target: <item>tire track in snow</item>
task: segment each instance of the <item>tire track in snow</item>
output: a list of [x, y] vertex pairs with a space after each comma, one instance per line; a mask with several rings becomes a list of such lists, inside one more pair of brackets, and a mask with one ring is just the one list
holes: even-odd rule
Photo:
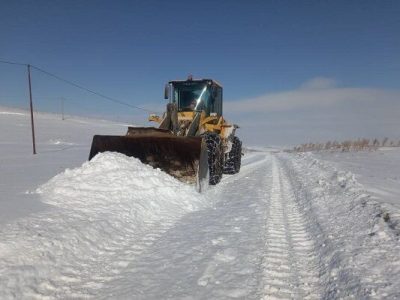
[[399, 248], [398, 237], [391, 235], [391, 231], [380, 215], [381, 211], [363, 190], [361, 192], [352, 178], [344, 179], [345, 187], [340, 175], [341, 171], [328, 166], [323, 162], [316, 160], [314, 155], [308, 154], [301, 155], [279, 154], [278, 158], [295, 190], [298, 202], [304, 211], [309, 231], [316, 242], [318, 254], [320, 261], [320, 279], [322, 283], [322, 299], [383, 299], [399, 299]]
[[295, 201], [295, 196], [289, 181], [275, 157], [272, 157], [272, 187], [270, 193], [270, 201], [266, 220], [267, 224], [266, 253], [263, 262], [264, 271], [263, 274], [263, 291], [264, 299], [316, 299], [320, 298], [318, 291], [319, 282], [318, 271], [318, 265], [316, 261], [314, 243], [306, 229], [306, 223]]

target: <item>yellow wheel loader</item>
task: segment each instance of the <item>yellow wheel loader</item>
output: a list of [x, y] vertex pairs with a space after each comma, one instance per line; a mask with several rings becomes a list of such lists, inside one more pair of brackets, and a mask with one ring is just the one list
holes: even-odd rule
[[232, 174], [239, 172], [241, 164], [242, 144], [239, 138], [235, 136], [237, 125], [227, 123], [222, 114], [223, 103], [222, 98], [222, 87], [217, 81], [210, 79], [193, 79], [190, 75], [187, 80], [170, 81], [165, 88], [164, 98], [169, 100], [166, 111], [162, 116], [150, 115], [148, 120], [158, 123], [158, 127], [129, 127], [126, 136], [114, 136], [94, 135], [89, 160], [100, 152], [110, 151], [119, 152], [139, 159], [144, 163], [160, 169], [184, 182], [195, 183], [200, 192], [205, 184], [215, 185], [220, 182], [223, 173]]

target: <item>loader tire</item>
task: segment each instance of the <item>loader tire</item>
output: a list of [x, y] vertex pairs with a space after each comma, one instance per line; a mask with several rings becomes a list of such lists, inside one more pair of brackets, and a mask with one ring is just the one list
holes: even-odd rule
[[223, 162], [224, 158], [222, 146], [221, 139], [219, 135], [214, 133], [205, 133], [204, 137], [207, 147], [208, 156], [209, 174], [209, 185], [215, 185], [219, 183], [222, 177], [223, 171]]
[[241, 165], [242, 147], [242, 143], [239, 139], [239, 138], [235, 136], [232, 142], [232, 146], [231, 150], [227, 155], [226, 161], [224, 167], [224, 173], [227, 174], [235, 174], [239, 172], [240, 170]]

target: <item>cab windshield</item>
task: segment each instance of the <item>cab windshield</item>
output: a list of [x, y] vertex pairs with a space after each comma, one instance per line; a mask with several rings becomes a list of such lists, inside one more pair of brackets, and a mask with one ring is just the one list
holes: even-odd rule
[[174, 84], [173, 93], [173, 102], [177, 103], [178, 109], [180, 111], [199, 111], [204, 110], [208, 113], [210, 101], [210, 90], [207, 84], [203, 82], [199, 83], [193, 82], [184, 82], [182, 83]]

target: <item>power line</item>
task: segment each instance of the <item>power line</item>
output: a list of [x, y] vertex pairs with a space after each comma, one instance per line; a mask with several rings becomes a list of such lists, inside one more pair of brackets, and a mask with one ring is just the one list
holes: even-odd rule
[[61, 81], [88, 92], [93, 94], [110, 101], [133, 108], [138, 109], [149, 112], [155, 112], [138, 106], [132, 105], [128, 103], [122, 101], [105, 95], [87, 88], [82, 86], [78, 84], [63, 78], [33, 65], [31, 67], [47, 75], [57, 79]]
[[[142, 110], [152, 113], [156, 112], [138, 106], [132, 105], [123, 101], [110, 97], [98, 92], [66, 79], [42, 69], [36, 66], [32, 65], [30, 65], [30, 66], [38, 71], [43, 73], [58, 80], [68, 84], [85, 91], [112, 102], [132, 108]], [[27, 66], [30, 64], [25, 64], [17, 62], [8, 61], [0, 59], [0, 63], [15, 65]]]
[[9, 61], [4, 60], [0, 59], [0, 63], [3, 63], [13, 65], [27, 66], [28, 64], [21, 63]]

